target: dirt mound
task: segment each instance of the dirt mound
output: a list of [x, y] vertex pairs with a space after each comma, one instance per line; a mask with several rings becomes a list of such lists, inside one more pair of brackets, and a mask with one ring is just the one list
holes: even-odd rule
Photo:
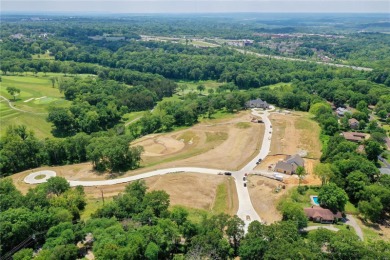
[[177, 140], [169, 136], [154, 136], [150, 137], [149, 135], [149, 138], [134, 143], [134, 145], [138, 145], [143, 146], [145, 151], [143, 155], [146, 156], [152, 157], [164, 155], [167, 155], [178, 152], [184, 148], [185, 144], [184, 140]]

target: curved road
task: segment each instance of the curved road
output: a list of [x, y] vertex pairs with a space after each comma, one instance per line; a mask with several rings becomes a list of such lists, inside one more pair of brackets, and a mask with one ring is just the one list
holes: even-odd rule
[[[252, 115], [261, 117], [265, 126], [265, 130], [263, 138], [262, 146], [258, 154], [246, 165], [239, 171], [232, 172], [232, 176], [235, 180], [239, 203], [239, 207], [237, 214], [245, 223], [245, 230], [247, 230], [249, 223], [255, 220], [261, 221], [261, 219], [255, 210], [252, 204], [249, 193], [248, 188], [243, 186], [246, 181], [243, 180], [245, 173], [253, 170], [256, 166], [256, 162], [260, 159], [264, 159], [268, 154], [270, 150], [271, 139], [272, 133], [271, 122], [268, 117], [270, 111], [274, 109], [272, 105], [270, 110], [259, 112], [252, 108]], [[177, 167], [175, 168], [161, 169], [136, 175], [118, 179], [95, 181], [69, 181], [71, 186], [96, 186], [111, 185], [129, 182], [150, 177], [172, 173], [185, 172], [191, 172], [207, 174], [213, 174], [217, 175], [221, 172], [225, 172], [225, 170], [219, 169], [213, 169], [193, 167]], [[36, 172], [25, 177], [24, 181], [29, 184], [36, 184], [45, 182], [48, 178], [46, 177], [42, 179], [34, 179], [39, 175], [46, 174], [43, 172]]]

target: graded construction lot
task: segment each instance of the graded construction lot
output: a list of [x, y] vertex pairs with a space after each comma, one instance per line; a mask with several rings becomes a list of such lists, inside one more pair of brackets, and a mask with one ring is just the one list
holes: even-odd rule
[[[206, 210], [212, 213], [225, 213], [233, 215], [237, 212], [238, 204], [238, 199], [233, 177], [219, 176], [195, 173], [174, 173], [144, 179], [149, 191], [158, 190], [165, 190], [170, 196], [170, 206], [179, 205], [190, 208]], [[124, 190], [128, 183], [121, 184], [95, 187], [84, 187], [88, 200], [91, 205], [87, 206], [88, 212], [85, 214], [89, 214], [102, 205], [102, 192], [106, 202], [110, 201], [113, 197]]]
[[271, 143], [271, 150], [270, 155], [284, 154], [288, 154], [290, 155], [295, 154], [301, 151], [306, 151], [308, 158], [318, 159], [321, 155], [321, 143], [319, 139], [320, 129], [319, 124], [310, 119], [308, 113], [296, 112], [290, 114], [278, 113], [272, 113], [270, 117], [273, 128], [273, 133]]
[[[41, 167], [33, 170], [35, 171], [44, 170], [52, 170], [56, 172], [58, 176], [64, 177], [68, 180], [91, 181], [104, 180], [116, 177], [124, 177], [138, 174], [158, 169], [187, 166], [234, 170], [239, 168], [252, 158], [261, 144], [264, 126], [260, 124], [250, 123], [250, 111], [245, 111], [224, 119], [213, 120], [198, 124], [188, 129], [164, 134], [158, 134], [148, 135], [132, 143], [132, 145], [144, 145], [145, 149], [145, 153], [142, 157], [141, 168], [131, 171], [126, 172], [119, 176], [113, 176], [108, 173], [98, 173], [92, 169], [92, 163], [85, 163], [70, 165], [50, 167]], [[33, 171], [31, 169], [11, 176], [15, 184], [22, 192], [26, 192], [31, 185], [24, 183], [23, 179]]]
[[268, 224], [283, 219], [280, 213], [276, 208], [279, 200], [286, 192], [290, 185], [286, 185], [286, 189], [282, 189], [281, 188], [279, 192], [275, 192], [279, 185], [284, 185], [281, 182], [264, 177], [260, 176], [251, 175], [248, 179], [247, 187], [248, 187], [251, 198], [252, 204], [256, 211], [262, 219], [264, 221]]
[[132, 143], [132, 145], [140, 145], [144, 147], [145, 151], [142, 157], [142, 166], [148, 167], [149, 166], [159, 165], [159, 168], [164, 168], [184, 166], [205, 167], [210, 168], [232, 170], [238, 170], [253, 157], [261, 145], [264, 128], [263, 124], [254, 123], [250, 123], [251, 116], [248, 110], [237, 114], [230, 118], [209, 121], [200, 123], [188, 129], [165, 134], [158, 134], [148, 135]]

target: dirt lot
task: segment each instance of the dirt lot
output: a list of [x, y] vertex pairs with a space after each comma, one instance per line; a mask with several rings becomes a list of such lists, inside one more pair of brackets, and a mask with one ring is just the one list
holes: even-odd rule
[[252, 175], [248, 179], [248, 187], [252, 203], [257, 213], [259, 214], [260, 218], [268, 224], [277, 221], [281, 220], [282, 216], [276, 208], [278, 202], [281, 197], [286, 193], [287, 189], [289, 189], [289, 185], [286, 185], [286, 189], [281, 189], [279, 193], [276, 193], [275, 190], [281, 183], [281, 182], [264, 177]]
[[[152, 177], [145, 179], [146, 184], [148, 187], [148, 191], [157, 190], [165, 190], [170, 196], [170, 206], [179, 205], [194, 208], [208, 210], [212, 210], [213, 208], [217, 192], [217, 187], [222, 184], [226, 184], [227, 191], [225, 212], [229, 214], [235, 214], [238, 208], [238, 199], [236, 190], [233, 179], [226, 176], [218, 176], [206, 174], [192, 173], [176, 173]], [[128, 183], [123, 184], [94, 187], [84, 187], [88, 200], [100, 199], [102, 190], [106, 200], [107, 200], [121, 192], [123, 192]]]
[[[198, 124], [188, 129], [165, 134], [155, 134], [146, 136], [136, 141], [133, 145], [145, 145], [145, 149], [146, 153], [142, 156], [141, 168], [133, 171], [128, 171], [119, 177], [123, 177], [137, 174], [157, 169], [184, 166], [193, 166], [231, 170], [237, 169], [251, 159], [261, 144], [264, 127], [262, 124], [249, 123], [251, 118], [249, 111], [243, 111], [227, 119], [210, 120], [204, 123]], [[57, 176], [62, 176], [69, 180], [104, 180], [114, 177], [107, 173], [101, 174], [93, 171], [90, 163], [77, 164], [54, 167], [42, 167], [12, 175], [12, 178], [17, 188], [26, 193], [32, 185], [28, 185], [23, 182], [24, 177], [33, 172], [41, 170], [51, 170], [56, 171]], [[243, 122], [247, 123], [244, 128], [239, 124]]]
[[319, 139], [320, 129], [319, 125], [314, 121], [308, 118], [307, 113], [295, 112], [290, 114], [272, 113], [270, 117], [274, 130], [271, 145], [271, 155], [280, 154], [295, 154], [303, 150], [307, 151], [307, 157], [309, 158], [318, 159], [321, 155], [321, 143]]
[[[204, 167], [231, 170], [237, 170], [250, 160], [254, 154], [261, 145], [264, 128], [263, 124], [249, 123], [251, 117], [249, 111], [245, 111], [238, 114], [233, 118], [222, 120], [214, 120], [207, 123], [201, 123], [189, 129], [166, 134], [149, 135], [133, 143], [133, 145], [143, 145], [145, 152], [142, 157], [143, 160], [142, 165], [147, 166], [159, 165], [159, 168], [175, 167], [180, 166], [189, 166]], [[242, 126], [243, 121], [249, 124]]]

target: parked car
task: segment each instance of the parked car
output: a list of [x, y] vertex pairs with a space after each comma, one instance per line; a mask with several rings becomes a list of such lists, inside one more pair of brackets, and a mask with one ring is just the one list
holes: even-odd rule
[[249, 173], [245, 173], [245, 176], [249, 175], [247, 174]]
[[246, 179], [246, 177], [243, 177], [243, 181], [247, 180]]
[[248, 184], [244, 183], [244, 187], [248, 186], [246, 185]]

